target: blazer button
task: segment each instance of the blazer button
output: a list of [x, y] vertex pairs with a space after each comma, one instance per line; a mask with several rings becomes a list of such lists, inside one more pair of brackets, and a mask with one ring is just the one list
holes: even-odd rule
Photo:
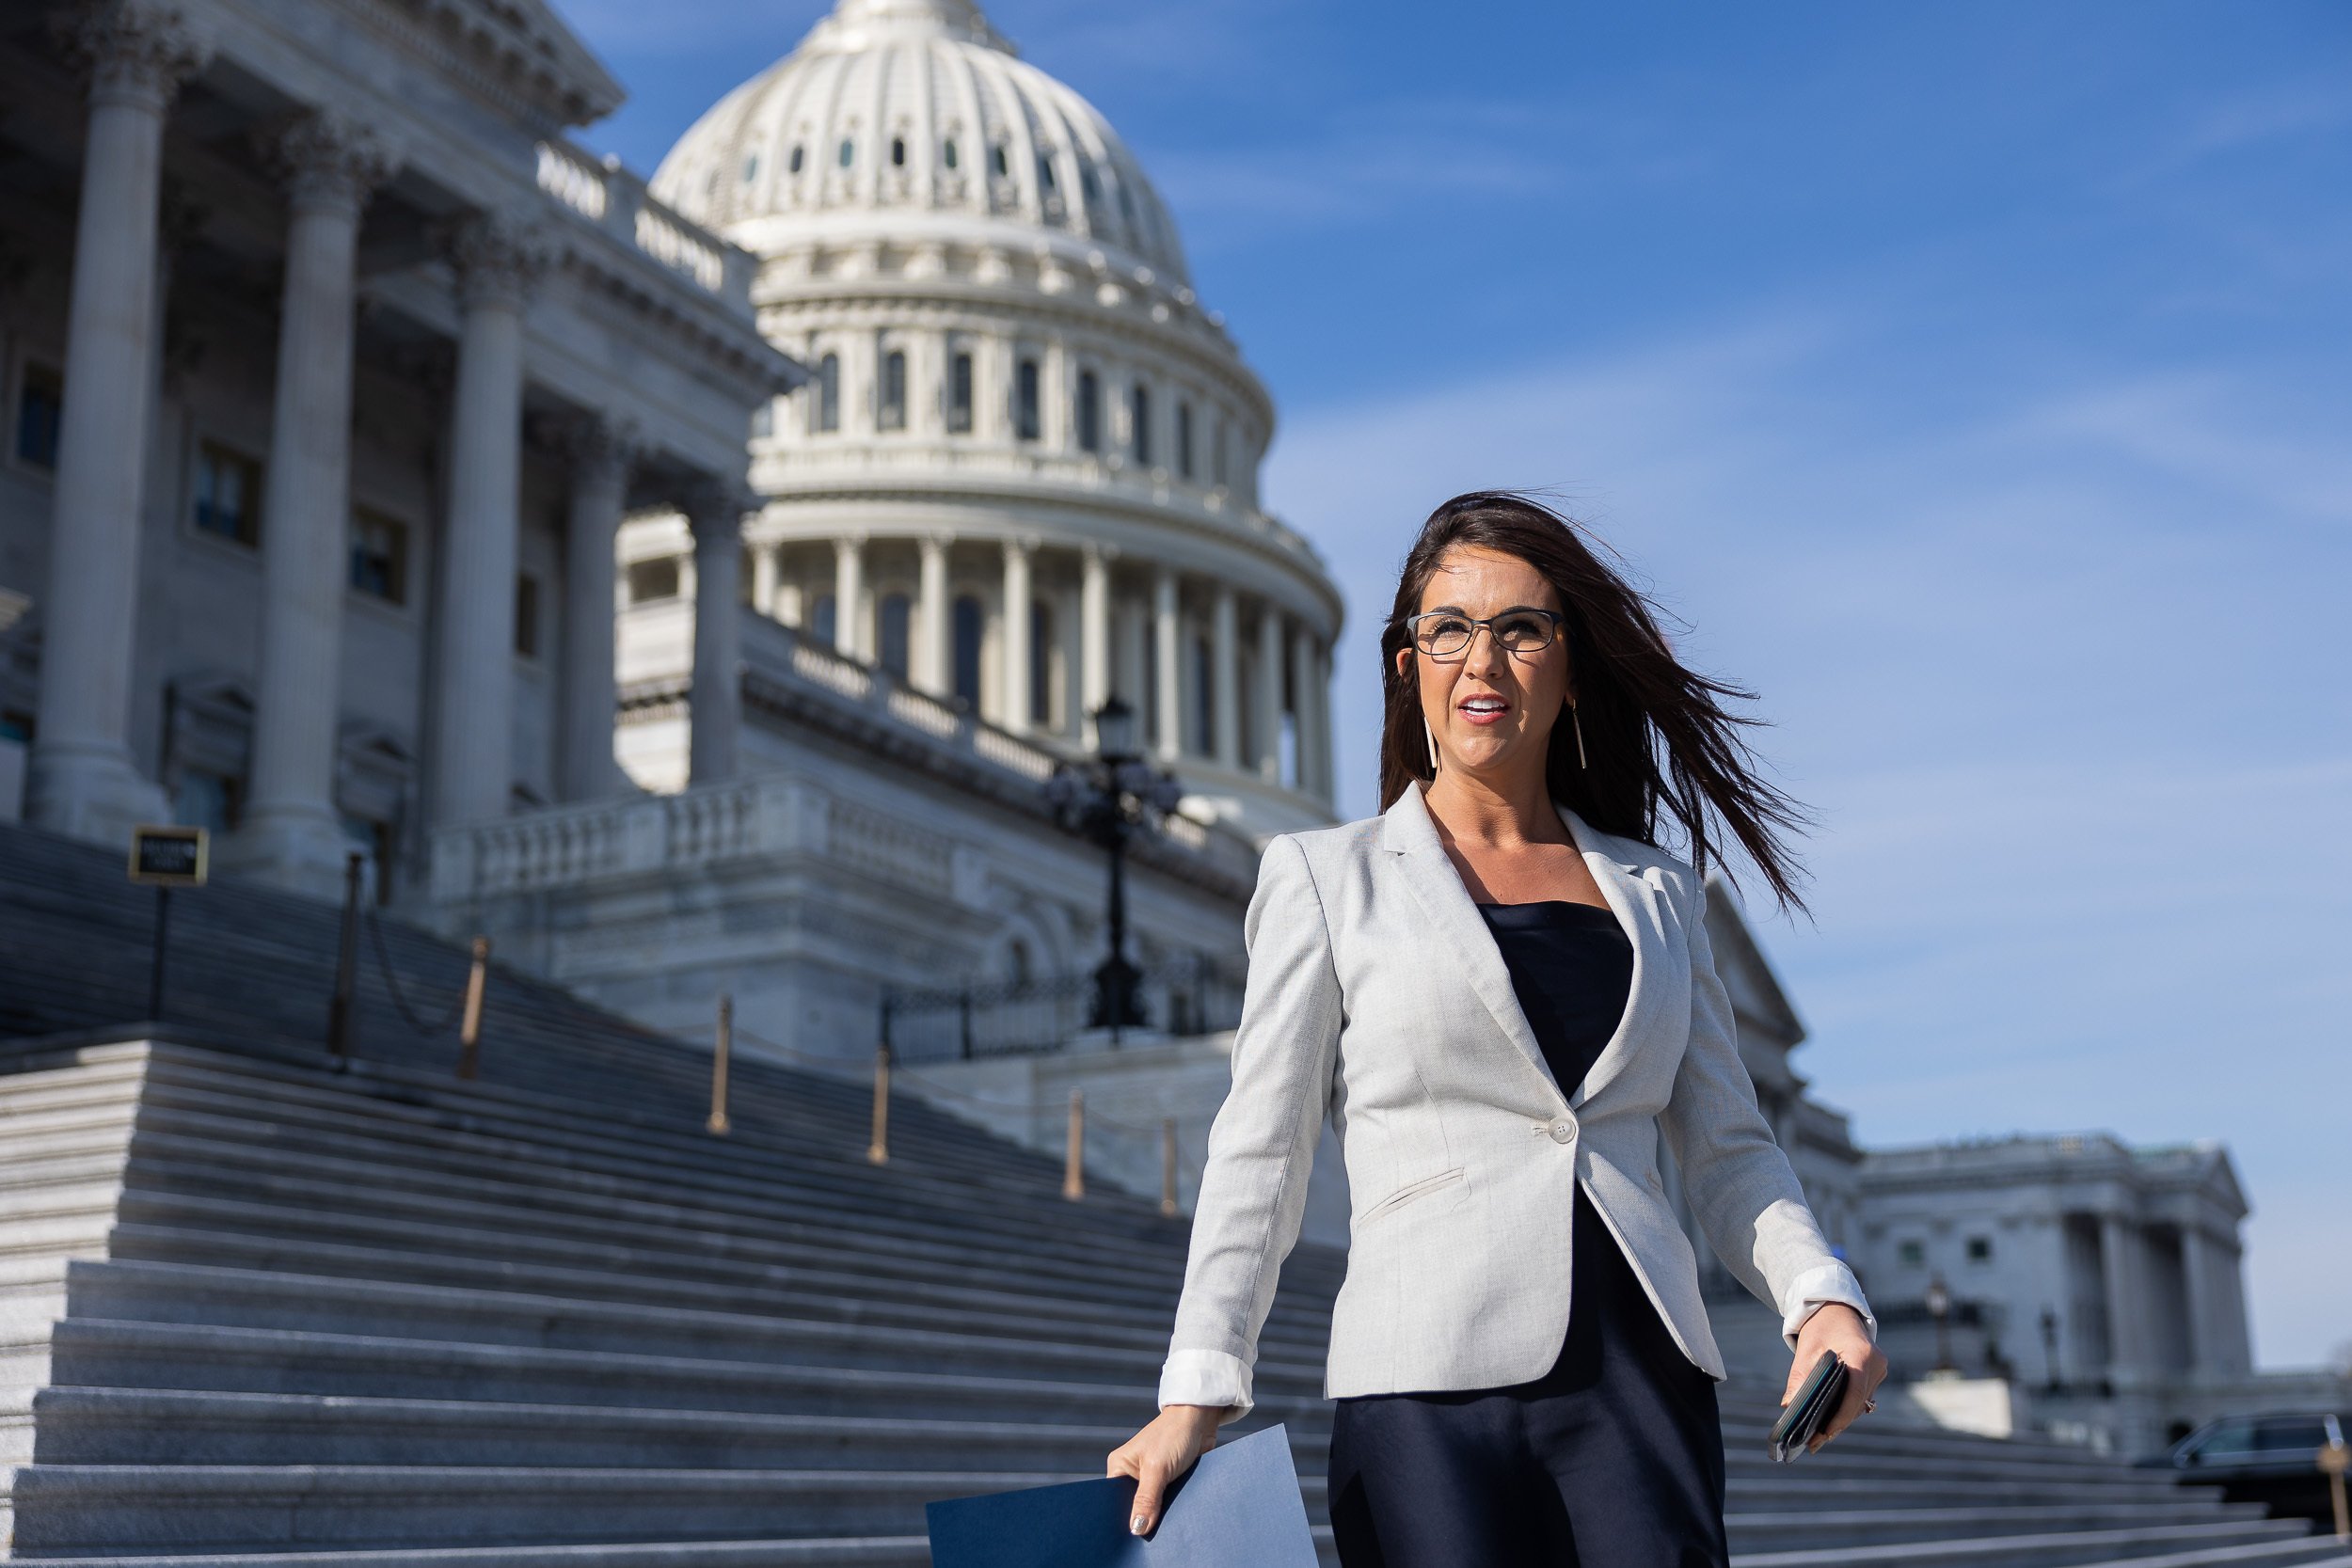
[[1564, 1120], [1552, 1122], [1549, 1128], [1549, 1133], [1554, 1142], [1563, 1145], [1572, 1142], [1576, 1135], [1576, 1130], [1573, 1124]]

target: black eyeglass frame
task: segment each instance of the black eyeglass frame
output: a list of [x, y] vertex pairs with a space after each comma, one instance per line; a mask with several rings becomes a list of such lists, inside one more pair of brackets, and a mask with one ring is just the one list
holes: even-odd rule
[[[1551, 630], [1541, 643], [1504, 651], [1514, 653], [1538, 653], [1557, 640], [1565, 625], [1565, 617], [1559, 612], [1531, 606], [1514, 606], [1484, 619], [1470, 617], [1461, 611], [1442, 609], [1421, 612], [1406, 618], [1402, 624], [1406, 631], [1408, 643], [1418, 651], [1435, 658], [1450, 658], [1467, 654], [1480, 627], [1486, 627], [1490, 637], [1495, 637], [1495, 623], [1516, 616], [1540, 616]], [[1420, 630], [1420, 624], [1435, 617], [1446, 617], [1466, 623], [1471, 628], [1460, 648], [1440, 652], [1423, 645]]]

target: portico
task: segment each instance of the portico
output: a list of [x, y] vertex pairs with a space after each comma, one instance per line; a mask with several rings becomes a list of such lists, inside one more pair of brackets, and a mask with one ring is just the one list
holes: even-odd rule
[[[27, 283], [0, 303], [0, 354], [18, 437], [0, 494], [0, 582], [31, 601], [14, 632], [38, 650], [38, 691], [0, 694], [31, 735], [24, 813], [36, 825], [114, 843], [135, 822], [194, 813], [221, 832], [217, 861], [309, 892], [333, 893], [353, 847], [396, 879], [431, 827], [497, 818], [518, 803], [600, 798], [629, 787], [612, 760], [613, 537], [628, 509], [692, 503], [706, 547], [733, 561], [751, 410], [798, 384], [799, 369], [753, 327], [747, 257], [653, 202], [639, 181], [568, 148], [551, 129], [607, 113], [620, 90], [548, 11], [454, 4], [508, 64], [465, 66], [427, 36], [382, 36], [361, 8], [238, 7], [209, 0], [108, 0], [82, 7], [64, 50], [31, 33], [0, 39], [0, 87], [28, 104], [22, 127], [82, 125], [84, 137], [13, 147], [14, 220], [0, 217], [0, 248], [32, 258]], [[27, 439], [26, 401], [62, 385], [54, 451]], [[736, 752], [716, 704], [696, 751], [721, 775]], [[45, 246], [44, 201], [77, 210], [72, 251]], [[394, 801], [373, 800], [361, 773], [389, 769]]]

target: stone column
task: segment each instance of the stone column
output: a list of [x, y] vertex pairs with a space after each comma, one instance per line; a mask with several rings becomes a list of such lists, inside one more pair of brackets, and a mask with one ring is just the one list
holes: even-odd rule
[[2147, 1340], [2142, 1323], [2145, 1306], [2142, 1294], [2137, 1227], [2120, 1215], [2101, 1215], [2101, 1253], [2105, 1291], [2108, 1306], [2109, 1377], [2119, 1383], [2137, 1380], [2145, 1366]]
[[753, 582], [751, 599], [752, 607], [759, 613], [771, 619], [778, 617], [779, 572], [779, 546], [771, 544], [759, 544], [752, 547]]
[[452, 416], [450, 496], [441, 553], [440, 613], [435, 630], [437, 692], [431, 751], [432, 815], [436, 825], [450, 826], [493, 820], [507, 814], [512, 786], [511, 736], [523, 375], [522, 320], [526, 292], [544, 261], [535, 235], [507, 218], [485, 214], [466, 222], [450, 234], [449, 250], [457, 279], [461, 324]]
[[163, 818], [167, 809], [159, 787], [137, 773], [129, 740], [140, 540], [156, 331], [159, 192], [164, 118], [180, 82], [202, 67], [207, 53], [174, 8], [143, 0], [118, 0], [87, 12], [72, 40], [90, 66], [91, 82], [68, 317], [60, 438], [52, 510], [36, 732], [25, 787], [25, 817], [38, 826], [104, 842], [123, 842], [134, 823]]
[[1314, 650], [1312, 631], [1302, 623], [1293, 629], [1291, 647], [1291, 681], [1293, 689], [1294, 759], [1292, 787], [1299, 793], [1312, 795], [1317, 792], [1313, 737], [1314, 730]]
[[1181, 670], [1181, 629], [1177, 577], [1171, 569], [1162, 566], [1154, 572], [1152, 607], [1156, 687], [1153, 698], [1157, 727], [1156, 752], [1163, 761], [1171, 762], [1181, 757], [1184, 746]]
[[1032, 711], [1034, 645], [1031, 635], [1033, 616], [1031, 558], [1032, 541], [1009, 537], [1003, 543], [1002, 620], [1004, 628], [1003, 688], [1001, 723], [1013, 733], [1026, 733], [1038, 720]]
[[1316, 793], [1327, 805], [1333, 800], [1336, 782], [1330, 705], [1331, 662], [1329, 645], [1318, 640], [1313, 649], [1312, 729], [1316, 772]]
[[1254, 764], [1261, 777], [1278, 786], [1280, 783], [1279, 736], [1283, 703], [1283, 615], [1279, 606], [1270, 600], [1261, 604], [1257, 643], [1256, 721], [1254, 731], [1260, 751]]
[[615, 690], [616, 535], [624, 512], [639, 439], [635, 427], [593, 416], [574, 432], [565, 554], [561, 680], [562, 691], [558, 786], [562, 800], [575, 801], [592, 800], [627, 793], [614, 754]]
[[1241, 767], [1240, 747], [1237, 606], [1233, 588], [1221, 582], [1216, 589], [1213, 612], [1212, 690], [1208, 695], [1211, 702], [1215, 757], [1219, 766], [1237, 769]]
[[952, 688], [952, 655], [949, 631], [948, 534], [930, 531], [918, 540], [918, 574], [914, 682], [918, 690], [946, 699]]
[[738, 490], [720, 482], [702, 486], [686, 499], [685, 508], [693, 537], [696, 573], [690, 731], [689, 783], [696, 786], [728, 782], [739, 774], [741, 695], [740, 522], [751, 502]]
[[2180, 1252], [2183, 1276], [2188, 1370], [2195, 1375], [2208, 1375], [2219, 1369], [2220, 1359], [2215, 1353], [2218, 1342], [2209, 1253], [2204, 1236], [2192, 1225], [2185, 1225], [2180, 1231]]
[[860, 657], [859, 610], [864, 590], [863, 536], [845, 536], [834, 539], [834, 650], [850, 658]]
[[262, 508], [261, 653], [253, 731], [249, 810], [231, 856], [234, 863], [295, 891], [331, 899], [342, 891], [348, 847], [334, 798], [341, 709], [342, 610], [350, 571], [349, 467], [355, 321], [355, 261], [360, 212], [370, 190], [389, 171], [389, 156], [374, 136], [330, 113], [306, 117], [278, 136], [273, 150], [286, 172], [291, 202], [270, 452]]
[[1083, 710], [1081, 732], [1084, 744], [1090, 748], [1096, 743], [1093, 714], [1108, 698], [1110, 691], [1109, 670], [1110, 609], [1109, 551], [1102, 546], [1087, 545], [1082, 557], [1080, 621], [1081, 698]]

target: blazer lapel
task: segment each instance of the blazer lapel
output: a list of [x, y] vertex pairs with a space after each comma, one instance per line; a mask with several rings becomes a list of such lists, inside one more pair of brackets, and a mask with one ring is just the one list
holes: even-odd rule
[[1569, 808], [1554, 803], [1607, 902], [1632, 943], [1633, 966], [1627, 1005], [1616, 1028], [1572, 1097], [1571, 1105], [1580, 1108], [1620, 1072], [1649, 1030], [1663, 985], [1664, 941], [1657, 911], [1657, 890], [1638, 874], [1638, 868], [1616, 858], [1608, 848], [1608, 836], [1593, 829]]
[[1382, 847], [1395, 855], [1405, 881], [1420, 905], [1429, 931], [1451, 950], [1464, 976], [1513, 1046], [1556, 1091], [1557, 1086], [1518, 1000], [1509, 973], [1489, 930], [1445, 851], [1422, 796], [1422, 784], [1414, 780], [1383, 816]]

